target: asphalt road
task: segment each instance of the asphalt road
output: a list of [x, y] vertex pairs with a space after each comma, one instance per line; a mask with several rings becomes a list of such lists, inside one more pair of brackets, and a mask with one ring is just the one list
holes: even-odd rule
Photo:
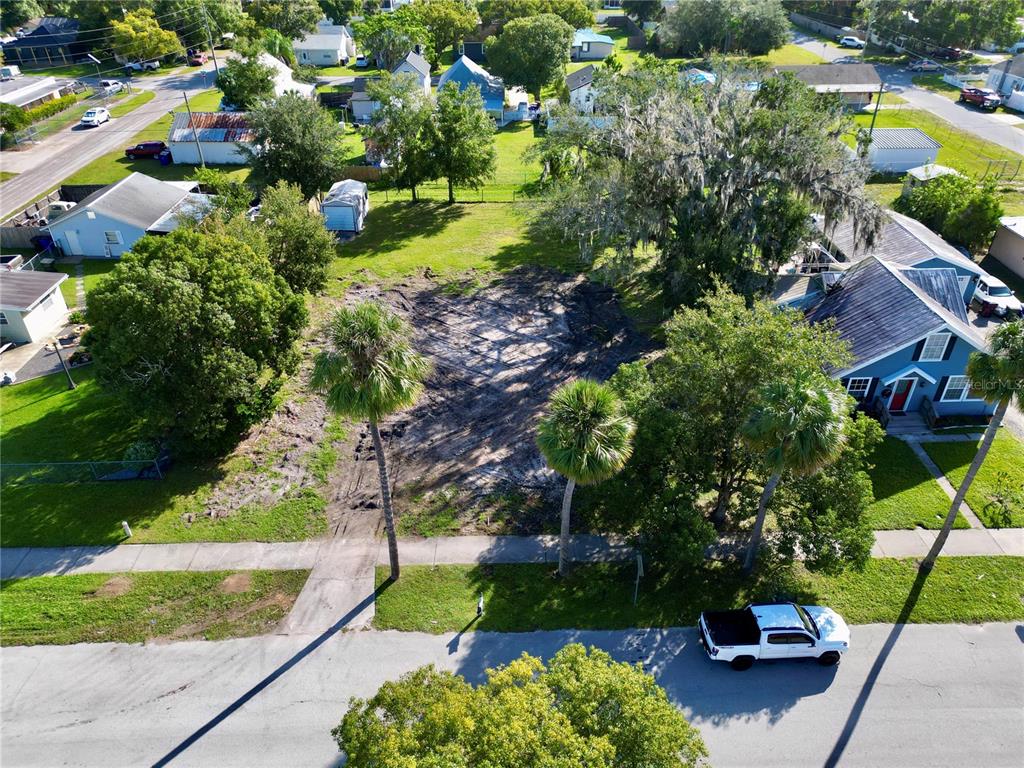
[[5, 648], [1, 652], [3, 736], [0, 759], [5, 768], [64, 765], [116, 767], [160, 764], [179, 766], [333, 766], [341, 763], [329, 731], [340, 720], [350, 695], [369, 696], [384, 681], [427, 662], [453, 669], [478, 682], [484, 668], [513, 659], [524, 651], [548, 657], [564, 643], [575, 640], [608, 648], [620, 659], [643, 662], [703, 733], [714, 766], [928, 766], [1020, 766], [1024, 752], [1024, 625], [994, 624], [978, 626], [911, 626], [869, 625], [854, 627], [852, 649], [838, 668], [824, 669], [812, 662], [775, 662], [739, 674], [704, 657], [691, 630], [443, 635], [358, 631], [316, 637], [268, 637], [212, 643], [194, 642], [151, 646], [105, 645]]
[[54, 188], [64, 179], [94, 160], [112, 151], [125, 146], [135, 134], [183, 102], [182, 90], [191, 96], [213, 86], [212, 63], [203, 67], [161, 77], [135, 78], [132, 85], [141, 90], [156, 90], [155, 98], [123, 117], [113, 119], [97, 128], [82, 128], [76, 125], [60, 131], [27, 151], [1, 153], [0, 168], [19, 173], [16, 177], [0, 185], [0, 212], [6, 216], [21, 209], [36, 198]]

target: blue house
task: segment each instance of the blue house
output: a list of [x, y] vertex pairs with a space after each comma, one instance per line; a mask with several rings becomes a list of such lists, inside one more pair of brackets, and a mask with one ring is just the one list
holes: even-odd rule
[[475, 85], [479, 88], [483, 99], [485, 110], [500, 123], [504, 121], [505, 87], [502, 79], [490, 74], [467, 56], [463, 55], [440, 77], [437, 87], [439, 91], [449, 82], [455, 82], [461, 92], [470, 86]]
[[966, 365], [971, 352], [988, 350], [986, 339], [968, 322], [959, 272], [951, 266], [910, 266], [871, 255], [861, 260], [841, 274], [806, 276], [806, 280], [787, 280], [776, 287], [775, 299], [781, 304], [803, 307], [809, 323], [832, 322], [841, 337], [850, 345], [854, 360], [848, 368], [832, 372], [866, 411], [879, 417], [885, 425], [894, 416], [920, 413], [929, 424], [948, 416], [990, 416], [995, 406], [986, 402], [966, 377]]
[[951, 269], [955, 272], [964, 304], [969, 304], [979, 278], [987, 274], [981, 267], [919, 221], [893, 211], [886, 211], [888, 219], [873, 246], [868, 249], [858, 249], [854, 235], [854, 224], [852, 220], [841, 222], [832, 229], [823, 233], [825, 240], [823, 244], [836, 261], [836, 268], [844, 269], [867, 256], [874, 256], [892, 264], [918, 269], [941, 268]]

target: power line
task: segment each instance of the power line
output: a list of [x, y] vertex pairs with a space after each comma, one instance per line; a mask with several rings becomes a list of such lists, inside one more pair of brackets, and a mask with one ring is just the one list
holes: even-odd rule
[[[38, 39], [52, 37], [66, 37], [73, 34], [77, 35], [74, 42], [87, 42], [107, 37], [107, 35], [100, 35], [90, 38], [83, 38], [83, 35], [91, 35], [92, 33], [101, 32], [114, 29], [113, 25], [84, 30], [49, 33], [31, 34], [19, 39], [26, 40], [30, 38], [34, 41]], [[159, 26], [160, 20], [172, 17], [179, 17], [174, 20], [179, 21], [181, 17], [191, 17], [191, 9], [184, 9], [174, 10], [156, 17], [155, 18]]]

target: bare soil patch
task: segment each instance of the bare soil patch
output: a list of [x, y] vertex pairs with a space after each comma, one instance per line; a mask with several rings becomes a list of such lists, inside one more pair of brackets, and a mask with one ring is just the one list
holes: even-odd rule
[[[417, 406], [381, 424], [399, 512], [412, 516], [435, 507], [451, 518], [442, 532], [500, 531], [535, 532], [543, 528], [561, 484], [546, 466], [533, 440], [536, 421], [554, 388], [575, 377], [606, 379], [623, 362], [635, 359], [648, 349], [648, 340], [636, 331], [619, 306], [613, 290], [580, 277], [572, 278], [545, 269], [521, 269], [479, 288], [475, 282], [439, 284], [427, 276], [406, 280], [391, 287], [354, 285], [345, 301], [379, 300], [387, 304], [413, 324], [416, 347], [433, 361], [434, 371]], [[379, 520], [378, 477], [372, 442], [364, 426], [352, 430], [351, 452], [343, 455], [337, 469], [341, 482], [327, 508], [334, 527], [365, 527], [365, 520]], [[498, 520], [490, 514], [493, 499], [504, 511]]]
[[97, 597], [117, 597], [125, 594], [131, 590], [132, 582], [129, 577], [119, 575], [111, 578], [102, 584], [93, 594]]
[[222, 593], [229, 594], [237, 594], [249, 591], [252, 585], [252, 575], [248, 572], [239, 572], [227, 576], [219, 585], [219, 589]]

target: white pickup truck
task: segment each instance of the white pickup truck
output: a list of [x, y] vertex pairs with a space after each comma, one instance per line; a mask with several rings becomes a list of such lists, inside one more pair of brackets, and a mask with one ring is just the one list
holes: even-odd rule
[[832, 666], [838, 663], [841, 655], [849, 649], [850, 632], [846, 623], [837, 613], [828, 608], [819, 606], [802, 606], [791, 603], [753, 604], [741, 610], [702, 612], [698, 625], [699, 638], [711, 660], [729, 662], [734, 670], [748, 670], [756, 659], [772, 659], [816, 658], [822, 666]]

